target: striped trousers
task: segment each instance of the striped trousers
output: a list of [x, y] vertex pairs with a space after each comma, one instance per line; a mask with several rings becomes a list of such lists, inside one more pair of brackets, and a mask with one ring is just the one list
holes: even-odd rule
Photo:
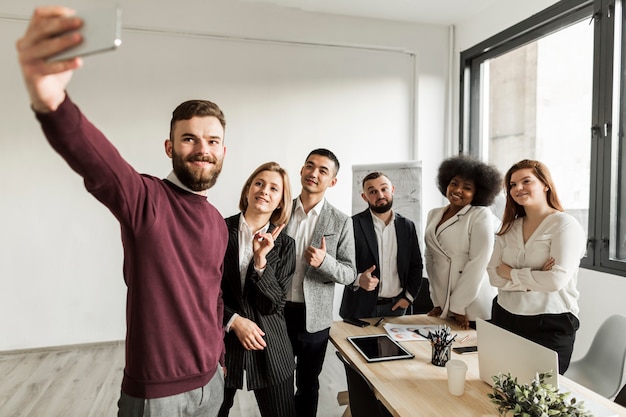
[[[254, 390], [255, 397], [262, 417], [296, 417], [294, 398], [294, 382], [293, 376], [278, 384], [264, 388]], [[233, 388], [224, 388], [224, 400], [219, 412], [218, 417], [227, 417], [233, 405], [235, 396], [237, 389]]]

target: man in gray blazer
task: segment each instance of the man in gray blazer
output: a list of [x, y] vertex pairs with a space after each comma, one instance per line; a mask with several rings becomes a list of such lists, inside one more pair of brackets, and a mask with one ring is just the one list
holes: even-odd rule
[[291, 286], [288, 292], [285, 313], [288, 333], [297, 362], [296, 371], [296, 391], [295, 398], [298, 417], [315, 417], [317, 410], [319, 391], [319, 375], [321, 371], [329, 338], [329, 332], [332, 320], [335, 283], [351, 285], [356, 278], [355, 255], [353, 229], [351, 218], [328, 203], [324, 197], [326, 190], [336, 184], [339, 161], [333, 153], [326, 149], [315, 149], [308, 156], [300, 172], [302, 189], [299, 197], [294, 200], [292, 215], [285, 232], [296, 241], [296, 267]]
[[339, 315], [345, 318], [357, 318], [395, 316], [403, 315], [415, 300], [421, 283], [423, 266], [415, 224], [392, 209], [393, 203], [394, 186], [383, 172], [371, 172], [362, 179], [362, 198], [368, 204], [368, 208], [352, 217], [356, 244], [356, 260], [358, 275], [353, 285], [345, 288]]

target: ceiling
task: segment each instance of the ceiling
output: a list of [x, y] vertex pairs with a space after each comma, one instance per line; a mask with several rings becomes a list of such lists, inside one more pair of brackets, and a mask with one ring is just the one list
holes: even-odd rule
[[484, 10], [500, 0], [241, 0], [242, 2], [271, 4], [282, 7], [298, 9], [311, 12], [327, 13], [348, 16], [363, 17], [430, 24], [447, 25], [454, 25]]

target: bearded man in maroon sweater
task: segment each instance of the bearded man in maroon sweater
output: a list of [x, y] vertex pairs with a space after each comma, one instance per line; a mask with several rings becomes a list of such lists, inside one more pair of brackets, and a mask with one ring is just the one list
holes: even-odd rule
[[173, 171], [165, 180], [137, 173], [119, 154], [112, 144], [84, 116], [65, 91], [74, 70], [82, 65], [81, 57], [55, 62], [48, 58], [81, 42], [81, 36], [75, 31], [82, 23], [69, 8], [55, 6], [36, 9], [26, 33], [17, 43], [19, 60], [32, 107], [50, 144], [84, 180], [87, 190], [108, 208], [120, 223], [124, 255], [123, 273], [127, 289], [127, 307], [126, 360], [117, 416], [216, 416], [223, 398], [223, 330], [222, 326], [223, 306], [220, 289], [224, 256], [228, 239], [226, 225], [220, 213], [207, 200], [207, 191], [215, 182], [221, 170], [224, 154], [224, 116], [218, 106], [208, 101], [194, 100], [180, 104], [173, 113], [169, 137], [165, 142], [165, 152], [173, 160]]

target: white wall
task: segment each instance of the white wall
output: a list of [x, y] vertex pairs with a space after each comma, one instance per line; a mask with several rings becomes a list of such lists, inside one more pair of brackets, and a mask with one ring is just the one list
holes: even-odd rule
[[[592, 339], [601, 323], [609, 316], [613, 314], [621, 314], [626, 315], [626, 305], [623, 301], [623, 296], [626, 292], [626, 278], [584, 269], [580, 269], [578, 287], [580, 291], [580, 317], [581, 325], [575, 345], [573, 359], [579, 359], [587, 351]], [[496, 3], [494, 8], [489, 15], [478, 15], [456, 26], [454, 39], [455, 45], [455, 60], [452, 65], [455, 80], [459, 80], [459, 56], [461, 52], [473, 46], [507, 28], [554, 4], [556, 0], [529, 0], [522, 2], [515, 0], [501, 0]], [[458, 134], [458, 114], [453, 112], [455, 130], [452, 136], [454, 145]], [[455, 84], [453, 108], [458, 109], [458, 84]]]
[[[330, 201], [349, 214], [351, 164], [423, 160], [423, 211], [442, 203], [433, 181], [440, 159], [454, 153], [458, 131], [458, 53], [553, 4], [555, 0], [499, 0], [488, 15], [478, 15], [456, 26], [451, 54], [449, 49], [448, 28], [309, 14], [258, 5], [243, 5], [231, 0], [164, 2], [124, 0], [124, 43], [120, 51], [88, 59], [85, 68], [76, 74], [69, 92], [139, 171], [165, 176], [171, 164], [161, 151], [172, 107], [190, 96], [213, 99], [223, 107], [228, 118], [227, 139], [228, 151], [224, 171], [211, 197], [223, 214], [233, 213], [242, 181], [254, 166], [273, 158], [287, 167], [298, 191], [297, 173], [307, 152], [315, 146], [327, 146], [337, 152], [343, 165], [338, 186], [327, 193]], [[46, 144], [30, 112], [14, 57], [14, 40], [22, 34], [35, 1], [14, 1], [0, 5], [0, 51], [5, 58], [0, 69], [0, 114], [4, 115], [0, 127], [0, 184], [4, 194], [0, 206], [0, 350], [123, 339], [125, 290], [121, 276], [121, 248], [117, 224], [108, 211], [85, 192], [80, 180]], [[581, 327], [573, 356], [584, 354], [598, 325], [611, 313], [626, 314], [626, 305], [619, 300], [626, 291], [626, 279], [582, 269], [580, 276]], [[376, 75], [356, 81], [337, 64], [348, 56], [380, 63], [391, 59], [401, 67], [399, 78], [405, 78], [406, 65], [411, 65], [415, 82], [409, 90], [390, 81], [387, 89]], [[320, 62], [320, 74], [328, 66], [331, 78], [306, 79], [280, 70], [282, 63], [266, 59], [265, 53], [281, 58], [293, 52], [307, 63], [306, 70], [317, 57], [327, 58], [338, 48], [336, 62]], [[310, 108], [305, 105], [311, 95], [330, 106]], [[394, 114], [379, 106], [381, 98], [393, 103]], [[248, 56], [232, 57], [228, 51], [250, 51]], [[302, 43], [341, 45], [345, 48], [308, 45]], [[374, 96], [358, 95], [372, 88], [378, 93]], [[201, 36], [181, 36], [173, 32], [197, 33]], [[448, 59], [451, 55], [453, 72], [449, 74]], [[377, 67], [388, 75], [391, 68]], [[344, 101], [353, 90], [354, 100]], [[216, 63], [220, 77], [213, 75]], [[363, 46], [376, 47], [370, 53]], [[68, 5], [87, 3], [76, 0]], [[248, 43], [244, 38], [261, 40]], [[393, 97], [384, 96], [391, 89]]]
[[[299, 190], [298, 172], [307, 153], [315, 147], [327, 147], [336, 152], [342, 164], [338, 185], [327, 194], [330, 201], [348, 214], [351, 210], [351, 164], [424, 160], [424, 178], [433, 178], [444, 142], [448, 69], [448, 30], [444, 27], [403, 24], [283, 11], [262, 5], [242, 5], [231, 0], [164, 2], [132, 0], [122, 2], [124, 19], [123, 44], [118, 51], [87, 58], [85, 67], [75, 74], [68, 93], [138, 171], [165, 177], [172, 165], [162, 152], [172, 108], [184, 99], [200, 97], [214, 100], [224, 109], [228, 122], [226, 140], [228, 150], [223, 172], [210, 197], [224, 215], [235, 213], [241, 185], [251, 170], [263, 162], [276, 159], [290, 171], [293, 189]], [[35, 2], [18, 0], [0, 6], [0, 53], [6, 58], [0, 70], [0, 114], [4, 115], [0, 128], [0, 179], [2, 187], [0, 254], [0, 351], [6, 350], [122, 339], [124, 335], [125, 288], [121, 274], [122, 254], [118, 225], [111, 214], [85, 191], [81, 181], [47, 145], [28, 106], [15, 59], [14, 41], [23, 33]], [[433, 184], [425, 182], [424, 206], [438, 204]]]

